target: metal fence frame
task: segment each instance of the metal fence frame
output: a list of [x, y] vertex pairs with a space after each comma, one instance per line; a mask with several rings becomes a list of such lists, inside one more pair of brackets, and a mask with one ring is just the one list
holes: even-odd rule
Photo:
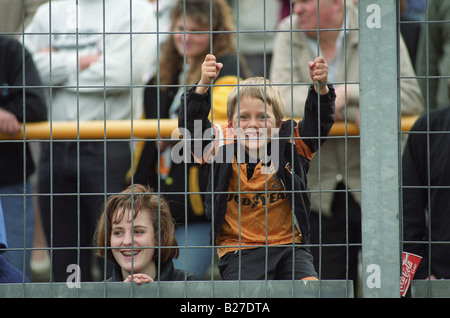
[[[402, 126], [402, 120], [399, 109], [399, 84], [400, 80], [397, 51], [399, 30], [398, 13], [398, 1], [386, 0], [359, 0], [360, 80], [360, 91], [361, 127], [354, 134], [360, 133], [361, 148], [362, 238], [362, 296], [369, 298], [384, 297], [399, 298], [399, 279], [401, 272], [401, 253], [402, 249], [401, 228], [401, 132], [408, 130], [415, 118], [405, 119], [406, 126]], [[37, 283], [7, 284], [0, 287], [0, 297], [73, 297], [78, 298], [105, 297], [109, 298], [122, 297], [161, 297], [165, 298], [216, 297], [237, 298], [320, 297], [328, 298], [337, 297], [353, 297], [353, 281], [333, 281], [303, 282], [293, 281], [229, 282], [212, 280], [203, 282], [160, 282], [146, 286], [127, 285], [119, 283], [81, 283], [80, 288], [73, 288], [63, 283]], [[143, 124], [141, 136], [155, 138], [170, 134], [173, 126], [160, 124], [164, 122], [147, 121], [143, 122], [135, 121], [131, 128], [126, 122], [116, 122], [110, 133], [106, 134], [106, 127], [101, 137], [97, 136], [105, 124], [100, 122], [96, 128], [86, 127], [86, 136], [81, 133], [79, 122], [68, 135], [61, 134], [62, 138], [89, 139], [93, 135], [100, 139], [115, 138], [130, 138], [134, 140], [139, 134], [139, 124]], [[411, 289], [414, 297], [450, 297], [450, 282], [443, 280], [438, 281], [413, 281]], [[58, 132], [57, 123], [53, 123], [53, 132], [46, 122], [42, 124], [28, 124], [27, 133], [14, 137], [27, 143], [31, 140], [58, 139], [50, 134]], [[378, 26], [367, 22], [375, 16], [380, 21]], [[376, 151], [383, 148], [393, 150], [389, 152]], [[369, 283], [374, 279], [379, 281], [375, 284]], [[377, 67], [373, 67], [373, 61], [377, 61]], [[4, 135], [0, 139], [8, 139]], [[384, 91], [381, 97], [379, 91]], [[346, 131], [346, 135], [353, 134]]]

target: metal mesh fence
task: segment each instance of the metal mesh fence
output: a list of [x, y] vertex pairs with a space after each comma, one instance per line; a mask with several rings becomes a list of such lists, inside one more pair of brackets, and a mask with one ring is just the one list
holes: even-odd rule
[[[193, 298], [398, 297], [407, 282], [402, 265], [403, 251], [423, 257], [407, 297], [449, 297], [448, 221], [449, 205], [448, 156], [450, 58], [448, 48], [450, 1], [408, 1], [244, 0], [191, 0], [169, 1], [123, 0], [93, 0], [9, 1], [0, 3], [2, 48], [0, 133], [1, 171], [0, 196], [5, 227], [0, 256], [20, 272], [0, 287], [1, 297], [130, 297]], [[284, 120], [294, 119], [287, 126], [286, 151], [280, 155], [292, 177], [287, 185], [275, 172], [248, 176], [250, 167], [263, 171], [262, 162], [238, 164], [239, 153], [226, 166], [220, 161], [199, 165], [191, 154], [188, 141], [201, 148], [200, 154], [207, 157], [208, 151], [225, 149], [229, 136], [219, 134], [232, 118], [227, 112], [227, 97], [236, 86], [238, 123], [244, 126], [247, 96], [239, 94], [253, 85], [242, 81], [259, 75], [272, 81], [262, 84], [261, 119], [266, 128], [275, 109], [269, 93], [274, 87], [285, 102]], [[326, 57], [329, 81], [337, 92], [335, 122], [328, 136], [320, 129], [325, 123], [326, 108], [318, 108], [316, 130], [307, 131], [303, 121], [296, 136], [297, 121], [309, 119], [303, 110], [312, 82], [307, 64], [318, 56]], [[201, 65], [207, 53], [214, 54], [223, 67], [203, 99], [213, 106], [191, 133], [191, 141], [177, 121], [181, 109], [187, 117], [194, 114], [187, 96], [201, 78]], [[299, 143], [318, 146], [313, 157], [296, 166]], [[123, 284], [128, 275], [148, 274], [155, 282], [139, 284]], [[288, 242], [274, 243], [280, 230], [287, 231]], [[301, 272], [313, 265], [316, 280], [300, 280], [312, 275]], [[299, 219], [299, 199], [306, 207], [307, 219]], [[307, 170], [307, 186], [295, 183]], [[165, 221], [164, 211], [170, 211], [176, 225]], [[257, 241], [251, 231], [262, 218]], [[236, 173], [222, 187], [227, 169]], [[207, 121], [211, 124], [212, 135], [201, 130]], [[268, 147], [273, 164], [277, 146]], [[319, 94], [318, 103], [327, 98]], [[133, 216], [126, 211], [140, 211]]]

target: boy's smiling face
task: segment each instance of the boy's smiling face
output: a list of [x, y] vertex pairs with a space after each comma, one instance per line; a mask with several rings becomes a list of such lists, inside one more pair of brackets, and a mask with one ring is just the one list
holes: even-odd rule
[[265, 145], [270, 142], [271, 130], [274, 128], [280, 128], [282, 121], [277, 124], [273, 111], [272, 106], [257, 98], [246, 96], [240, 99], [240, 104], [236, 107], [232, 118], [228, 120], [229, 127], [233, 128], [236, 136], [238, 137], [241, 144], [245, 147], [245, 151], [249, 154], [254, 154], [260, 156], [264, 154]]

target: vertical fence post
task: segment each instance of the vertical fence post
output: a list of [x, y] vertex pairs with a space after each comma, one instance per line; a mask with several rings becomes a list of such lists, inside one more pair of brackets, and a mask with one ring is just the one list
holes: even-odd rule
[[359, 0], [359, 46], [360, 92], [361, 180], [362, 202], [362, 273], [363, 297], [399, 297], [400, 262], [399, 233], [399, 127], [397, 48], [396, 1], [388, 0]]

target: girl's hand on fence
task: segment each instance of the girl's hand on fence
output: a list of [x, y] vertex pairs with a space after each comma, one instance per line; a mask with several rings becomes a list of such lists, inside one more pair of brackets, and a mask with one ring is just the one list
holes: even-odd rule
[[149, 276], [147, 274], [143, 274], [137, 273], [139, 274], [133, 274], [133, 276], [129, 275], [124, 281], [125, 282], [130, 282], [132, 281], [139, 285], [143, 283], [148, 283], [154, 280]]

